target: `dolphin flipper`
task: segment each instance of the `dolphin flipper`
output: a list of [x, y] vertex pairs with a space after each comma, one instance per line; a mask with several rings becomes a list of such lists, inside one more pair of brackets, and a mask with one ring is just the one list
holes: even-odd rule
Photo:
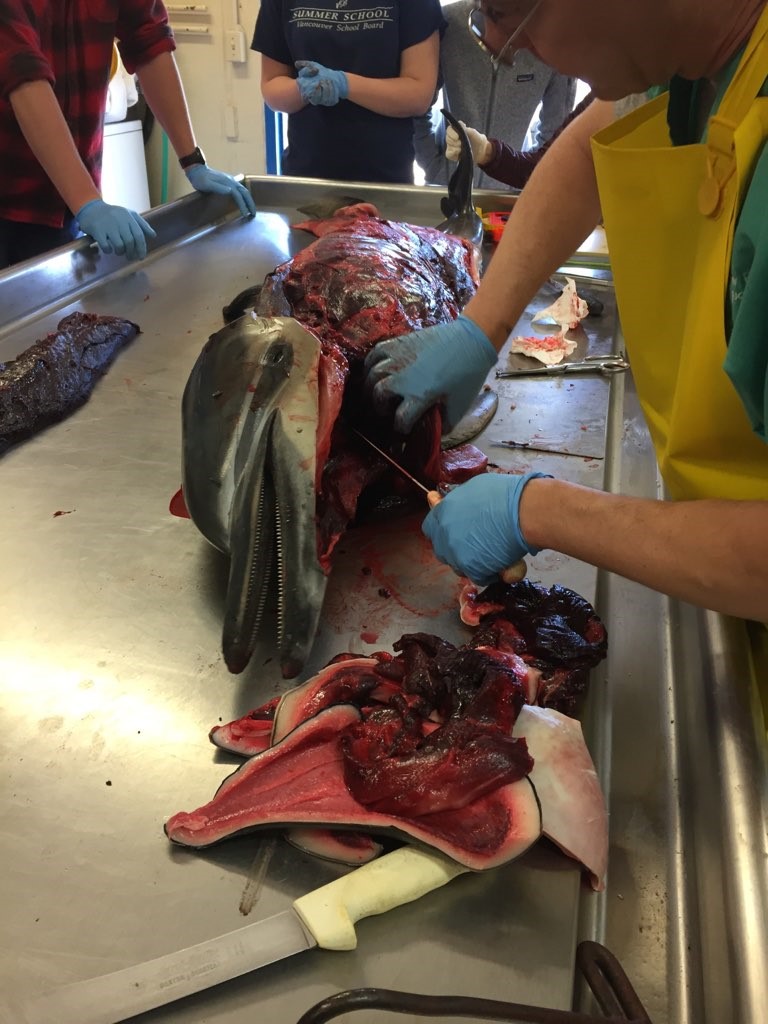
[[450, 179], [447, 199], [442, 200], [441, 209], [447, 219], [437, 225], [437, 229], [467, 240], [479, 251], [482, 245], [483, 235], [482, 221], [474, 209], [472, 193], [473, 178], [475, 166], [471, 147], [463, 125], [448, 111], [443, 109], [441, 113], [458, 134], [461, 144], [461, 153], [456, 169]]

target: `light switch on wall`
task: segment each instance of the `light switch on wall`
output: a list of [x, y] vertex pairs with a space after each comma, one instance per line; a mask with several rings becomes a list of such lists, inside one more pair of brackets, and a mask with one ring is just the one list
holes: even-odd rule
[[233, 29], [225, 31], [225, 50], [226, 58], [229, 62], [236, 63], [245, 63], [247, 60], [247, 42], [245, 32], [242, 26], [238, 25]]

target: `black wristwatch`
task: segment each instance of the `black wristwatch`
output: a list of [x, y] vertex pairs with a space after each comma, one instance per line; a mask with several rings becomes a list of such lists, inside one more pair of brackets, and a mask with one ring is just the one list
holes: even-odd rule
[[180, 167], [185, 170], [195, 165], [206, 165], [206, 158], [198, 145], [190, 154], [180, 158], [179, 163]]

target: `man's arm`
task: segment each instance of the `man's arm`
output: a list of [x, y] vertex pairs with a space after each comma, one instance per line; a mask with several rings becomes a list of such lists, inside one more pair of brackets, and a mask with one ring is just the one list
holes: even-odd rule
[[97, 188], [81, 159], [60, 107], [48, 81], [36, 80], [21, 85], [10, 94], [10, 103], [18, 123], [34, 155], [71, 212], [77, 217], [79, 227], [96, 241], [103, 252], [125, 254], [128, 259], [143, 258], [147, 251], [146, 236], [154, 237], [155, 232], [138, 214], [124, 208], [104, 203]]
[[[191, 154], [197, 148], [182, 83], [173, 53], [163, 52], [147, 63], [138, 67], [137, 72], [146, 100], [166, 133], [178, 157], [182, 158]], [[185, 169], [186, 176], [193, 188], [200, 192], [231, 196], [243, 217], [256, 215], [256, 207], [248, 189], [229, 174], [215, 170], [204, 164], [195, 164]]]
[[614, 120], [614, 103], [595, 101], [559, 135], [535, 170], [513, 208], [500, 243], [478, 290], [463, 312], [482, 329], [497, 349], [501, 348], [531, 299], [541, 285], [577, 248], [595, 227], [600, 218], [600, 205], [590, 143], [591, 136]]
[[534, 548], [551, 548], [690, 603], [735, 616], [768, 622], [768, 502], [754, 501], [702, 500], [668, 502], [614, 495], [552, 479], [535, 479], [527, 483], [520, 502], [520, 527], [527, 542]]
[[42, 79], [23, 83], [10, 94], [9, 100], [18, 124], [34, 155], [70, 210], [75, 214], [86, 203], [100, 198], [100, 194], [81, 159], [59, 104], [48, 81]]
[[145, 64], [138, 67], [136, 71], [145, 98], [161, 126], [165, 131], [174, 150], [180, 158], [189, 154], [195, 149], [196, 143], [183, 88], [173, 53], [164, 52]]

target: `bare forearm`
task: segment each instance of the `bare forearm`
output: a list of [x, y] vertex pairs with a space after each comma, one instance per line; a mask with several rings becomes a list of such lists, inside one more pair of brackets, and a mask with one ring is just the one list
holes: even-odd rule
[[701, 500], [682, 502], [655, 501], [608, 494], [556, 480], [535, 479], [526, 486], [521, 503], [521, 529], [528, 542], [536, 547], [551, 548], [683, 600], [730, 615], [766, 621], [768, 616], [768, 502]]
[[347, 77], [349, 85], [349, 100], [376, 113], [392, 117], [409, 117], [423, 115], [430, 106], [434, 89], [421, 81], [405, 77], [393, 79], [382, 79], [368, 78], [349, 73]]
[[262, 81], [262, 93], [264, 101], [272, 110], [290, 114], [296, 113], [307, 105], [302, 98], [295, 78], [287, 75], [280, 75], [267, 81]]
[[530, 300], [545, 279], [567, 259], [594, 228], [600, 217], [600, 206], [589, 141], [592, 135], [613, 119], [613, 105], [596, 101], [562, 133], [536, 168], [512, 210], [501, 241], [476, 295], [466, 307], [465, 313], [481, 327], [498, 349], [502, 346]]
[[171, 53], [163, 53], [137, 70], [143, 94], [161, 126], [165, 131], [174, 150], [179, 157], [187, 155], [195, 149], [196, 143], [181, 81], [175, 59]]
[[69, 209], [75, 214], [86, 203], [101, 196], [80, 157], [60, 107], [48, 82], [40, 80], [23, 84], [10, 94], [10, 103], [19, 126], [34, 155]]

